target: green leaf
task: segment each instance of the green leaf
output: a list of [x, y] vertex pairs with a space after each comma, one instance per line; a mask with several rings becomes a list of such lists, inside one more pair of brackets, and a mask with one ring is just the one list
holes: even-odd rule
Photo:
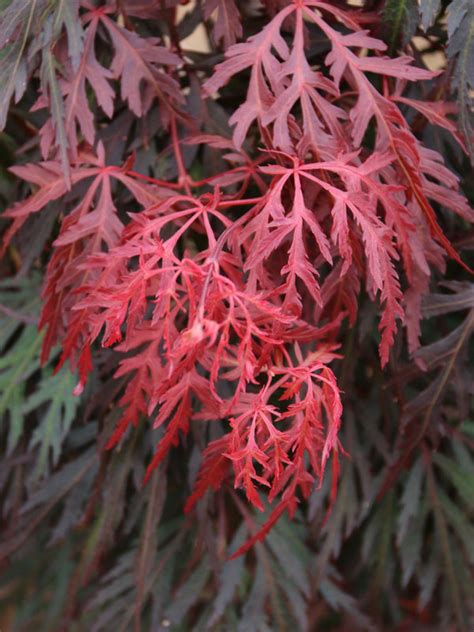
[[[36, 391], [27, 398], [22, 407], [22, 413], [26, 415], [39, 408], [40, 421], [34, 431], [29, 444], [30, 449], [39, 446], [39, 450], [35, 467], [33, 478], [36, 479], [46, 474], [48, 467], [48, 456], [51, 451], [53, 467], [59, 459], [63, 442], [74, 420], [79, 402], [81, 397], [72, 395], [76, 380], [68, 369], [63, 369], [57, 374], [52, 374], [51, 370], [45, 371]], [[44, 408], [44, 415], [40, 414]]]
[[11, 453], [16, 446], [23, 431], [24, 416], [23, 409], [26, 381], [39, 367], [39, 354], [41, 343], [41, 337], [34, 326], [26, 326], [13, 346], [0, 360], [0, 417], [8, 416], [10, 426], [7, 445], [7, 452]]
[[403, 47], [414, 37], [419, 21], [419, 9], [417, 0], [388, 0], [385, 5], [383, 16], [383, 21], [385, 29], [388, 34], [388, 41], [390, 50], [394, 51], [400, 39]]
[[433, 461], [443, 472], [446, 477], [450, 480], [457, 492], [466, 504], [469, 509], [474, 509], [474, 476], [470, 473], [463, 469], [453, 460], [439, 453], [435, 453], [433, 456]]
[[462, 425], [460, 429], [463, 433], [472, 437], [474, 437], [474, 421], [465, 421]]
[[14, 280], [4, 280], [0, 282], [0, 350], [2, 354], [0, 358], [0, 417], [9, 422], [9, 430], [7, 444], [8, 455], [15, 449], [23, 432], [24, 418], [23, 408], [26, 382], [31, 375], [39, 369], [39, 355], [41, 343], [41, 336], [34, 325], [39, 305], [39, 296], [38, 279], [34, 277], [30, 279]]
[[341, 579], [333, 567], [326, 579], [321, 582], [320, 589], [322, 595], [326, 602], [337, 612], [343, 611], [350, 615], [355, 622], [364, 629], [374, 629], [368, 617], [361, 612], [354, 597], [343, 591], [336, 582], [340, 582]]
[[76, 414], [79, 398], [72, 395], [76, 380], [66, 368], [54, 376], [51, 367], [46, 367], [42, 372], [33, 392], [26, 394], [27, 379], [40, 369], [40, 350], [43, 336], [37, 330], [36, 326], [28, 324], [17, 334], [15, 334], [24, 321], [36, 320], [35, 314], [39, 303], [37, 278], [20, 282], [1, 282], [0, 287], [0, 348], [4, 352], [0, 362], [0, 415], [7, 416], [9, 423], [9, 431], [6, 452], [11, 453], [16, 447], [24, 429], [25, 418], [34, 411], [38, 412], [39, 422], [33, 432], [30, 442], [30, 449], [39, 446], [38, 456], [33, 476], [34, 481], [46, 473], [49, 452], [52, 452], [52, 462], [55, 466], [59, 459], [62, 444], [71, 426]]

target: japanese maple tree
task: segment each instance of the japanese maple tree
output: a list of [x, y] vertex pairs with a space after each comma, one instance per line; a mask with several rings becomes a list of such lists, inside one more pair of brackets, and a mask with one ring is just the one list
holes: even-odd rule
[[[474, 213], [460, 184], [460, 164], [468, 164], [472, 143], [467, 75], [474, 69], [461, 56], [473, 53], [458, 42], [473, 12], [466, 2], [454, 0], [449, 12], [450, 68], [459, 103], [449, 100], [449, 73], [428, 69], [421, 51], [389, 26], [391, 14], [408, 30], [416, 2], [371, 2], [361, 9], [331, 0], [264, 1], [256, 7], [232, 0], [205, 0], [183, 10], [178, 2], [63, 0], [59, 2], [7, 0], [0, 14], [0, 66], [9, 75], [1, 90], [0, 122], [24, 141], [8, 171], [24, 193], [4, 210], [3, 257], [22, 279], [36, 265], [42, 275], [39, 329], [43, 333], [37, 371], [53, 362], [55, 376], [71, 370], [76, 380], [68, 385], [70, 396], [98, 418], [97, 447], [101, 464], [81, 519], [87, 526], [105, 480], [112, 476], [108, 460], [145, 436], [134, 497], [149, 493], [150, 503], [166, 504], [166, 488], [157, 488], [180, 454], [189, 459], [191, 490], [179, 509], [204, 521], [206, 513], [218, 512], [224, 541], [237, 534], [228, 512], [236, 513], [247, 529], [222, 556], [238, 558], [271, 535], [284, 514], [293, 519], [301, 506], [322, 507], [321, 538], [337, 503], [342, 462], [358, 458], [343, 430], [358, 388], [350, 356], [355, 345], [378, 346], [380, 380], [393, 385], [403, 414], [393, 441], [393, 453], [377, 480], [380, 504], [408, 464], [416, 461], [418, 487], [424, 471], [431, 495], [435, 481], [430, 448], [451, 432], [428, 425], [451, 375], [443, 373], [422, 402], [434, 397], [432, 410], [415, 413], [400, 392], [398, 367], [403, 360], [423, 376], [444, 362], [432, 353], [443, 353], [450, 364], [450, 350], [468, 340], [473, 319], [442, 350], [420, 347], [422, 315], [448, 314], [449, 299], [438, 308], [430, 291], [449, 266], [465, 279], [445, 284], [472, 311], [472, 296], [467, 294], [472, 271], [453, 226], [468, 232]], [[98, 527], [100, 550], [79, 567], [68, 588], [74, 596], [103, 557], [111, 524], [106, 517]], [[138, 554], [137, 623], [146, 594], [146, 548]], [[422, 27], [427, 30], [440, 13], [439, 2], [421, 2]], [[187, 37], [199, 24], [209, 45], [199, 51], [189, 48]], [[371, 339], [354, 341], [355, 330], [372, 328]], [[453, 610], [460, 630], [465, 623], [456, 595]], [[265, 512], [265, 520], [256, 523], [251, 509]], [[102, 418], [100, 398], [114, 414]], [[68, 607], [62, 615], [73, 618], [76, 605]], [[28, 240], [35, 243], [33, 257], [27, 256]], [[217, 606], [210, 620], [217, 622], [222, 613]], [[326, 565], [338, 548], [327, 550]], [[143, 529], [153, 529], [152, 515]]]

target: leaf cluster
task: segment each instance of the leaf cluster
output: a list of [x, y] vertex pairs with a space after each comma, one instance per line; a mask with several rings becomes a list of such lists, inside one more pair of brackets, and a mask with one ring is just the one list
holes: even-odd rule
[[469, 0], [368, 0], [358, 9], [343, 0], [264, 0], [256, 5], [236, 0], [204, 0], [186, 5], [173, 0], [0, 0], [0, 224], [2, 256], [0, 269], [0, 629], [18, 632], [29, 630], [267, 631], [272, 630], [470, 630], [473, 619], [474, 512], [472, 334], [474, 329], [472, 139], [472, 93], [474, 89], [474, 8]]

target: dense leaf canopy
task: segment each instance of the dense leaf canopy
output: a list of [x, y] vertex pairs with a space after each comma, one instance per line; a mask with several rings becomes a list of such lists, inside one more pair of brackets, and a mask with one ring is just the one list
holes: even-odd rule
[[0, 593], [2, 630], [236, 630], [416, 630], [418, 625], [463, 632], [472, 628], [474, 543], [473, 384], [468, 361], [474, 322], [472, 201], [474, 54], [474, 6], [470, 0], [367, 0], [358, 6], [344, 0], [200, 0], [190, 3], [173, 0], [0, 0], [0, 179], [1, 220], [0, 337], [1, 489]]

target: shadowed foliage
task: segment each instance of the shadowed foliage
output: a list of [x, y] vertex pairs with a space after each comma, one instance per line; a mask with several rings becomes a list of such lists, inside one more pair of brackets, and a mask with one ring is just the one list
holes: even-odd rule
[[368, 0], [357, 7], [344, 0], [199, 0], [190, 4], [173, 0], [0, 0], [0, 363], [0, 520], [0, 628], [4, 631], [256, 631], [431, 630], [468, 632], [473, 624], [474, 507], [472, 337], [474, 327], [473, 172], [474, 8], [470, 0]]

